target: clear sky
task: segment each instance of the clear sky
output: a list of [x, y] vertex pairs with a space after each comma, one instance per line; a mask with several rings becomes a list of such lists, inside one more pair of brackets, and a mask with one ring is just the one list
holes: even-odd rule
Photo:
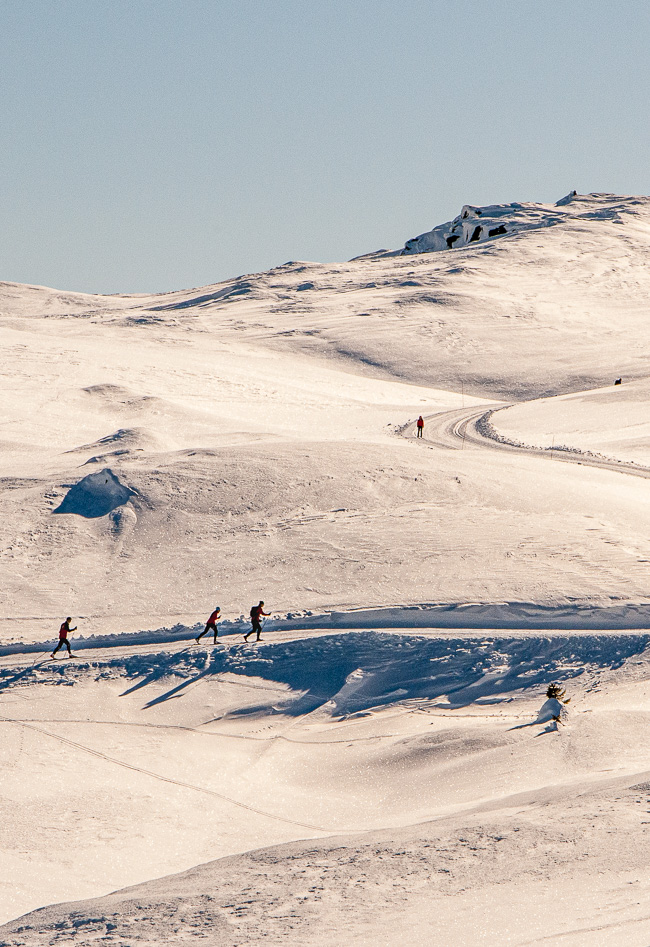
[[570, 190], [647, 194], [650, 190], [650, 5], [642, 0], [367, 0], [0, 0], [0, 279], [96, 292], [159, 291], [203, 285], [295, 259], [334, 261], [382, 247], [399, 248], [406, 239], [458, 214], [461, 205], [528, 200], [554, 201]]

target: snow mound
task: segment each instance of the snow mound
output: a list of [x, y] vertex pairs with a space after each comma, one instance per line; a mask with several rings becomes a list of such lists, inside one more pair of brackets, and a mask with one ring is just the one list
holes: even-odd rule
[[537, 718], [535, 722], [539, 724], [553, 721], [564, 720], [568, 717], [568, 708], [563, 702], [555, 698], [548, 698], [540, 709]]
[[503, 236], [552, 226], [565, 220], [569, 217], [594, 216], [594, 203], [599, 216], [610, 218], [615, 211], [615, 205], [620, 204], [622, 199], [614, 195], [602, 194], [578, 195], [576, 191], [572, 191], [553, 205], [534, 203], [514, 203], [480, 206], [464, 205], [457, 217], [407, 241], [400, 255], [455, 249], [474, 243], [481, 243]]
[[212, 292], [173, 301], [169, 303], [149, 307], [150, 311], [157, 312], [171, 311], [192, 308], [203, 308], [217, 301], [226, 301], [231, 298], [250, 294], [254, 288], [250, 281], [242, 280], [237, 280], [225, 287]]
[[86, 463], [101, 461], [102, 457], [109, 454], [114, 455], [127, 454], [133, 451], [156, 450], [161, 448], [160, 441], [144, 428], [134, 427], [132, 428], [121, 428], [110, 434], [93, 442], [74, 448], [67, 453], [85, 453], [95, 451], [99, 451], [98, 455], [91, 457]]
[[147, 395], [143, 395], [126, 386], [107, 383], [102, 383], [82, 388], [83, 393], [101, 405], [116, 409], [125, 408], [131, 411], [138, 410], [152, 406], [155, 408], [164, 403], [163, 399]]
[[131, 497], [135, 495], [133, 491], [121, 483], [117, 477], [108, 467], [96, 473], [89, 474], [76, 484], [72, 486], [59, 506], [54, 513], [72, 513], [87, 518], [98, 518], [108, 514], [127, 503]]

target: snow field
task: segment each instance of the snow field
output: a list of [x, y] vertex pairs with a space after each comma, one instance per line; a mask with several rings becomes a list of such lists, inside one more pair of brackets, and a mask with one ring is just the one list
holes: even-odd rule
[[647, 467], [650, 466], [650, 420], [648, 416], [648, 402], [650, 394], [650, 382], [644, 379], [600, 389], [522, 403], [496, 412], [491, 419], [493, 425], [502, 436], [521, 443], [525, 437], [534, 438], [535, 446], [547, 448], [567, 446], [574, 449], [600, 454]]
[[[650, 774], [647, 634], [442, 635], [355, 631], [252, 645], [189, 646], [176, 652], [92, 651], [77, 660], [35, 666], [15, 683], [16, 669], [4, 658], [0, 686], [4, 798], [12, 802], [16, 817], [2, 823], [2, 846], [12, 871], [0, 888], [6, 919], [48, 901], [91, 896], [208, 861], [187, 875], [147, 883], [116, 910], [115, 899], [53, 909], [0, 930], [1, 944], [45, 944], [54, 924], [69, 932], [68, 910], [83, 920], [74, 937], [83, 946], [102, 934], [108, 943], [162, 940], [178, 908], [190, 919], [182, 936], [204, 929], [216, 944], [266, 934], [272, 944], [289, 935], [324, 944], [349, 913], [353, 943], [378, 935], [396, 944], [400, 924], [408, 923], [417, 943], [425, 943], [428, 924], [452, 946], [471, 934], [479, 944], [508, 933], [514, 943], [536, 943], [534, 935], [576, 925], [576, 902], [567, 902], [567, 886], [586, 886], [597, 861], [618, 877], [635, 874], [636, 888], [649, 882], [639, 846], [630, 846], [630, 833], [640, 833], [648, 795], [635, 788]], [[572, 699], [566, 725], [536, 719], [550, 678], [562, 681]], [[614, 909], [618, 933], [639, 914], [609, 880], [607, 918]], [[294, 845], [238, 857], [235, 853], [288, 842]], [[514, 935], [528, 907], [526, 939]], [[597, 816], [594, 833], [579, 829]], [[553, 913], [553, 894], [565, 908]], [[532, 886], [541, 875], [543, 892]]]
[[[478, 944], [645, 947], [650, 941], [646, 839], [650, 780], [647, 635], [650, 510], [645, 479], [617, 469], [564, 463], [561, 455], [491, 448], [471, 427], [485, 408], [499, 434], [527, 445], [567, 447], [647, 464], [647, 371], [650, 199], [584, 195], [560, 208], [520, 204], [506, 234], [451, 251], [407, 256], [372, 255], [344, 264], [292, 263], [209, 287], [152, 296], [102, 297], [0, 283], [0, 336], [5, 352], [0, 429], [0, 797], [6, 817], [0, 822], [2, 947], [42, 944], [314, 944]], [[261, 645], [241, 643], [239, 619], [262, 596], [276, 619]], [[41, 661], [66, 614], [78, 625], [76, 660]], [[571, 697], [564, 723], [540, 713], [550, 679], [562, 681]], [[228, 633], [215, 649], [190, 641], [217, 603]], [[408, 424], [422, 412], [426, 436], [418, 442]]]

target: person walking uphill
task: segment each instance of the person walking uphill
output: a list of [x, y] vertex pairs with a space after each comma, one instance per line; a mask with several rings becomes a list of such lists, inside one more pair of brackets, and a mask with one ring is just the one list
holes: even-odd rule
[[420, 438], [423, 436], [423, 432], [424, 422], [423, 418], [420, 414], [416, 423], [417, 427], [417, 437]]
[[262, 616], [268, 617], [270, 613], [266, 613], [263, 611], [264, 601], [260, 601], [258, 605], [251, 608], [250, 615], [252, 628], [244, 637], [245, 642], [251, 634], [255, 633], [257, 634], [256, 641], [261, 640], [261, 629], [262, 631], [261, 620]]
[[213, 630], [214, 638], [214, 644], [216, 644], [218, 633], [218, 627], [217, 622], [220, 617], [220, 607], [216, 607], [208, 619], [204, 630], [197, 636], [196, 640], [197, 644], [202, 636]]
[[51, 658], [54, 659], [57, 652], [58, 652], [64, 644], [68, 652], [68, 657], [72, 657], [71, 652], [70, 644], [67, 638], [67, 635], [72, 632], [77, 630], [78, 627], [70, 628], [71, 617], [68, 617], [62, 624], [59, 631], [59, 641], [56, 647], [52, 653]]

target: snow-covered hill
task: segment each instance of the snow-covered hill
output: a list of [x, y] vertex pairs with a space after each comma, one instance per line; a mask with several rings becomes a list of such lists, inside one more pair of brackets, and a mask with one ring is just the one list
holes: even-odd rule
[[[299, 934], [303, 943], [378, 943], [399, 944], [408, 918], [415, 943], [488, 944], [509, 938], [511, 943], [647, 943], [643, 895], [650, 881], [632, 842], [640, 834], [647, 773], [647, 627], [650, 508], [647, 497], [650, 199], [573, 194], [552, 208], [522, 203], [463, 218], [454, 248], [439, 252], [372, 254], [343, 264], [292, 263], [206, 287], [156, 295], [98, 296], [1, 283], [0, 560], [0, 799], [10, 817], [2, 822], [0, 908], [5, 919], [51, 901], [90, 897], [207, 863], [189, 874], [81, 907], [52, 909], [0, 931], [0, 944], [163, 942], [200, 933], [206, 943], [272, 942]], [[233, 636], [260, 597], [276, 619], [275, 644], [197, 648], [190, 641], [217, 603]], [[573, 701], [566, 727], [537, 717], [550, 678], [571, 682]], [[66, 614], [84, 637], [78, 660], [42, 665]], [[478, 221], [499, 223], [507, 232], [471, 240]], [[426, 417], [421, 440], [412, 422]], [[618, 843], [602, 854], [610, 832]]]
[[569, 446], [574, 448], [650, 467], [650, 380], [646, 379], [630, 382], [626, 379], [620, 379], [620, 384], [573, 394], [523, 403], [500, 411], [492, 417], [492, 423], [502, 435], [512, 440], [521, 442], [535, 431], [536, 445], [546, 448]]
[[465, 205], [458, 216], [451, 221], [436, 226], [431, 230], [407, 241], [401, 254], [409, 254], [457, 249], [471, 244], [493, 240], [506, 235], [512, 235], [565, 223], [572, 218], [592, 219], [596, 216], [603, 220], [612, 219], [622, 220], [621, 214], [628, 213], [636, 205], [643, 203], [637, 199], [623, 198], [612, 194], [579, 195], [573, 191], [552, 205], [529, 203], [516, 203], [482, 206]]
[[257, 347], [259, 352], [315, 356], [346, 372], [451, 390], [487, 397], [518, 398], [572, 392], [609, 384], [615, 377], [646, 378], [647, 302], [650, 291], [650, 198], [582, 194], [560, 208], [536, 204], [517, 205], [512, 233], [449, 251], [396, 256], [371, 255], [345, 263], [328, 264], [295, 262], [207, 287], [152, 296], [92, 296], [0, 283], [0, 311], [4, 328], [36, 330], [43, 339], [53, 333], [100, 336], [98, 326], [129, 345], [166, 338], [168, 346], [177, 334], [187, 346], [198, 337]]
[[[279, 611], [466, 600], [493, 602], [639, 601], [646, 593], [644, 542], [634, 538], [645, 515], [644, 486], [596, 472], [558, 470], [539, 461], [496, 458], [405, 442], [396, 432], [409, 417], [476, 405], [476, 395], [514, 399], [546, 391], [575, 393], [619, 378], [647, 377], [650, 216], [649, 199], [586, 195], [556, 210], [555, 225], [519, 231], [497, 241], [439, 253], [367, 259], [332, 265], [295, 263], [202, 289], [151, 296], [93, 296], [2, 283], [0, 329], [6, 360], [0, 386], [3, 402], [0, 517], [3, 635], [42, 641], [61, 613], [79, 612], [95, 632], [126, 630], [199, 620], [217, 597], [229, 614], [245, 611], [261, 590]], [[129, 498], [94, 518], [73, 502], [75, 485], [102, 472]], [[635, 425], [622, 434], [629, 452], [643, 456], [643, 429]], [[534, 531], [530, 530], [531, 475], [541, 507]], [[587, 527], [593, 518], [604, 524], [607, 544]], [[535, 422], [518, 439], [535, 444]], [[583, 443], [575, 430], [561, 439]]]

